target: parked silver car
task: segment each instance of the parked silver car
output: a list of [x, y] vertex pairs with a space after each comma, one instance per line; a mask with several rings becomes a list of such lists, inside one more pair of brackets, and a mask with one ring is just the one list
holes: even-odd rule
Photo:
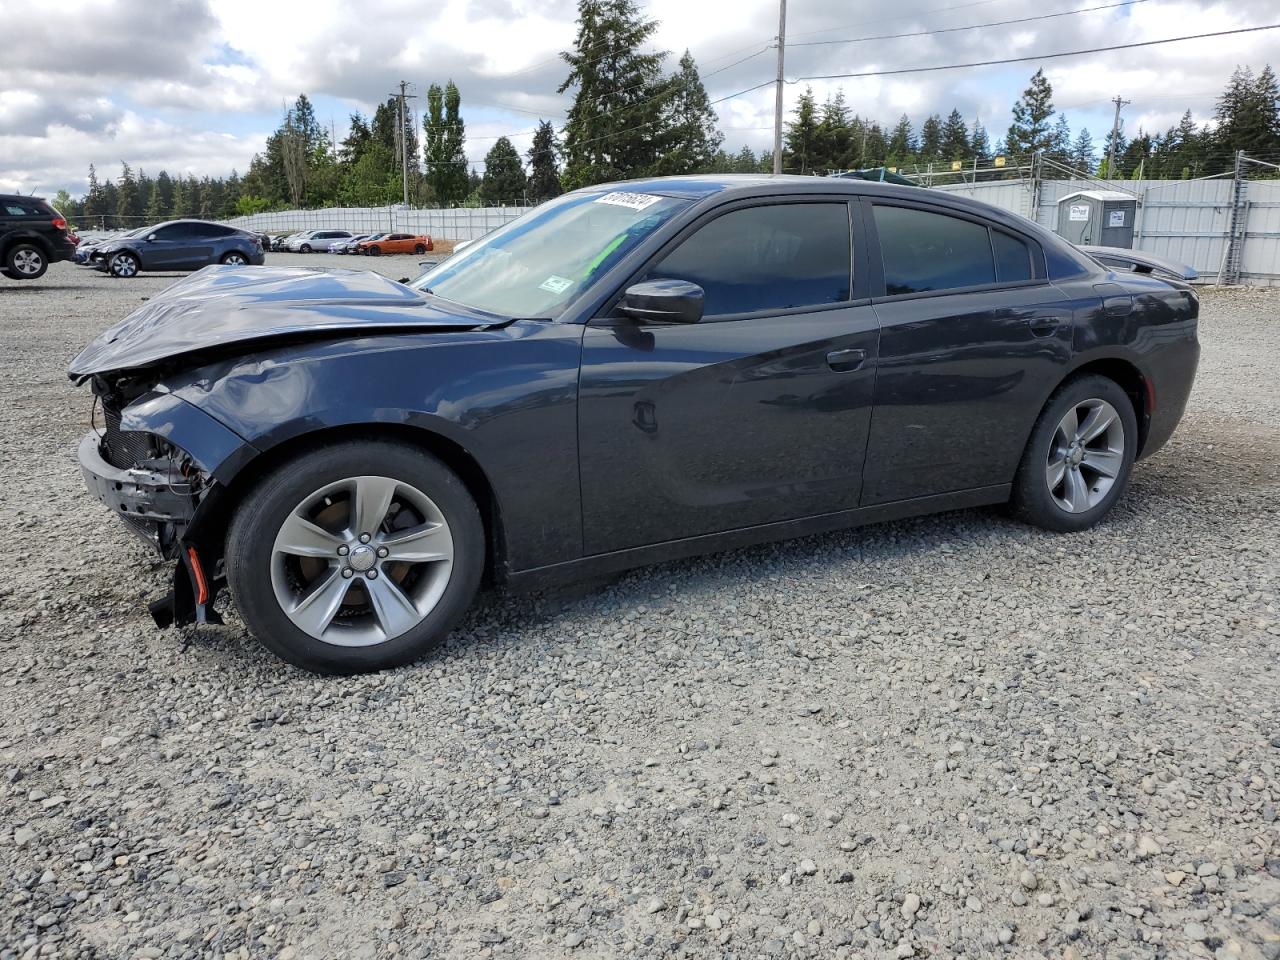
[[350, 231], [340, 230], [313, 230], [301, 233], [290, 239], [286, 245], [286, 249], [292, 252], [308, 253], [327, 250], [329, 244], [339, 240], [350, 240], [353, 235]]
[[348, 238], [336, 240], [329, 244], [327, 248], [327, 252], [333, 254], [348, 254], [354, 252], [355, 245], [361, 241], [371, 238], [374, 234], [358, 234]]

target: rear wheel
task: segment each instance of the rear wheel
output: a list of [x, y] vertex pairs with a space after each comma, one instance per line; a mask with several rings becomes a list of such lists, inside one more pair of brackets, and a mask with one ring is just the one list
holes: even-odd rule
[[1034, 427], [1016, 477], [1011, 500], [1015, 513], [1027, 522], [1055, 531], [1068, 532], [1086, 529], [1097, 523], [1121, 496], [1129, 480], [1137, 448], [1137, 420], [1130, 398], [1115, 382], [1103, 376], [1085, 376], [1066, 382], [1050, 399]]
[[485, 540], [479, 512], [461, 480], [439, 461], [419, 449], [389, 442], [350, 442], [320, 449], [280, 467], [247, 496], [232, 521], [226, 548], [227, 578], [238, 608], [250, 631], [271, 651], [299, 667], [322, 673], [350, 673], [386, 669], [416, 660], [441, 642], [469, 606], [479, 585], [485, 557]]
[[48, 268], [48, 259], [41, 247], [28, 243], [18, 243], [10, 248], [4, 261], [8, 277], [19, 280], [34, 280], [42, 276]]
[[237, 251], [230, 251], [222, 257], [220, 262], [226, 265], [241, 266], [246, 265], [248, 261], [244, 254]]
[[129, 278], [137, 275], [140, 268], [140, 261], [136, 255], [127, 251], [122, 251], [113, 255], [108, 262], [108, 269], [113, 276], [120, 278]]
[[427, 250], [426, 246], [422, 244], [417, 244], [414, 249], [414, 253], [418, 255], [424, 254]]

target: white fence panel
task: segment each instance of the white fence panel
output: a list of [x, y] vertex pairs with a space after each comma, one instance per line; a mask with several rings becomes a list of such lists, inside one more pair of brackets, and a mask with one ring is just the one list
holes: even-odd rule
[[335, 208], [276, 211], [234, 218], [223, 222], [230, 226], [261, 233], [295, 232], [322, 229], [343, 229], [358, 233], [369, 233], [381, 231], [424, 233], [436, 238], [458, 241], [476, 239], [533, 208], [524, 206], [485, 208], [421, 209], [391, 206], [368, 208]]
[[[1233, 184], [1229, 178], [1209, 180], [1148, 180], [1119, 182], [1114, 187], [1137, 196], [1139, 201], [1134, 248], [1192, 265], [1204, 279], [1215, 280], [1221, 267], [1226, 244]], [[1250, 284], [1280, 284], [1280, 180], [1254, 180], [1246, 185], [1247, 208], [1241, 279]], [[967, 184], [950, 184], [933, 188], [970, 197], [1027, 217], [1033, 181], [1020, 180]], [[1042, 180], [1035, 220], [1052, 231], [1057, 225], [1057, 201], [1075, 191], [1098, 188], [1097, 182], [1081, 180]]]

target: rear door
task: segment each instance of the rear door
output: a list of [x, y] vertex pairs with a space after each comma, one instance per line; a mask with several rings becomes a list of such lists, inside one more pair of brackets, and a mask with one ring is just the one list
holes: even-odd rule
[[874, 304], [882, 327], [874, 413], [869, 433], [862, 503], [868, 505], [1010, 483], [1035, 420], [1047, 395], [1064, 375], [1072, 353], [1072, 308], [1069, 299], [1046, 279], [1044, 255], [1034, 239], [968, 213], [926, 203], [868, 200], [863, 203], [868, 232], [874, 237], [872, 267], [878, 294]]
[[580, 465], [585, 549], [592, 554], [847, 509], [857, 506], [875, 371], [878, 331], [874, 310], [850, 271], [862, 244], [852, 244], [851, 205], [844, 197], [827, 200], [754, 200], [715, 210], [687, 229], [634, 279], [668, 278], [696, 282], [706, 293], [704, 320], [694, 324], [641, 323], [608, 308], [590, 322], [584, 336], [579, 396]]

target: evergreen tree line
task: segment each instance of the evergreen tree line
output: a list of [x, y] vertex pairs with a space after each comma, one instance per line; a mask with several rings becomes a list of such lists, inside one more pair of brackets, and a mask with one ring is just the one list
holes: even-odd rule
[[[101, 178], [91, 164], [88, 193], [79, 202], [60, 192], [54, 203], [74, 220], [123, 226], [173, 217], [225, 218], [274, 209], [338, 206], [370, 207], [401, 202], [406, 185], [412, 206], [475, 206], [542, 201], [579, 186], [649, 175], [770, 171], [773, 156], [745, 147], [729, 153], [694, 58], [685, 50], [672, 73], [664, 72], [666, 54], [644, 50], [659, 24], [642, 16], [634, 0], [580, 0], [574, 49], [561, 55], [569, 71], [558, 92], [573, 91], [573, 103], [560, 131], [549, 120], [538, 123], [530, 149], [522, 156], [507, 136], [496, 138], [479, 171], [468, 163], [461, 95], [453, 81], [427, 87], [421, 124], [391, 96], [368, 117], [355, 112], [340, 143], [317, 119], [308, 97], [300, 95], [243, 176], [234, 171], [226, 178], [172, 177], [163, 170], [153, 178], [123, 162], [118, 178]], [[1214, 125], [1197, 125], [1188, 110], [1178, 125], [1164, 132], [1117, 138], [1115, 173], [1107, 170], [1111, 131], [1099, 147], [1089, 129], [1072, 131], [1065, 116], [1054, 108], [1051, 84], [1039, 69], [1015, 104], [1004, 139], [995, 141], [979, 122], [968, 123], [958, 110], [927, 116], [917, 124], [905, 114], [890, 127], [852, 110], [841, 90], [819, 105], [810, 88], [801, 95], [785, 127], [783, 166], [787, 172], [809, 174], [881, 166], [948, 171], [952, 160], [987, 168], [1001, 155], [1012, 169], [1038, 152], [1062, 165], [1106, 177], [1188, 178], [1229, 171], [1236, 149], [1271, 161], [1280, 156], [1280, 88], [1269, 64], [1259, 73], [1237, 67], [1217, 103]]]

